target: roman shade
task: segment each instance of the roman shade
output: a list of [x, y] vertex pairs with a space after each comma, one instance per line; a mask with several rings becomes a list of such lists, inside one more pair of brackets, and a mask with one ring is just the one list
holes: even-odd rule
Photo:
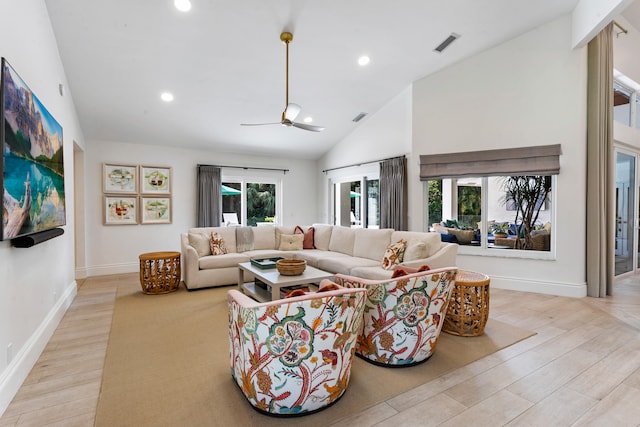
[[559, 158], [561, 151], [561, 144], [551, 145], [502, 149], [467, 152], [426, 155], [420, 155], [420, 180], [424, 181], [429, 180], [470, 176], [529, 175], [551, 175], [558, 174], [560, 169]]

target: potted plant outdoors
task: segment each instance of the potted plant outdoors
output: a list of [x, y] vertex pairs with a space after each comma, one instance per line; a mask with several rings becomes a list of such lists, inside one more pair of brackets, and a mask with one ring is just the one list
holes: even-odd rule
[[514, 221], [518, 238], [516, 241], [516, 248], [523, 249], [531, 249], [533, 246], [531, 233], [538, 219], [539, 214], [551, 190], [551, 176], [509, 176], [504, 179], [503, 186], [505, 193], [505, 204], [510, 204], [515, 208], [516, 214]]
[[507, 222], [494, 222], [491, 226], [491, 232], [495, 238], [506, 238], [508, 237], [509, 227], [509, 223]]

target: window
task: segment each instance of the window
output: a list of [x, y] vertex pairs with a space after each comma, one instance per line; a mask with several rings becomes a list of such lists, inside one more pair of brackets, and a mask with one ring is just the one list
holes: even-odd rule
[[[428, 194], [427, 215], [431, 228], [444, 234], [455, 236], [457, 243], [463, 246], [478, 246], [489, 249], [504, 249], [550, 251], [552, 210], [550, 193], [555, 179], [553, 175], [533, 175], [531, 176], [505, 176], [471, 177], [427, 181]], [[454, 238], [448, 236], [445, 240]]]
[[[454, 237], [462, 246], [480, 246], [484, 249], [500, 249], [531, 250], [549, 252], [551, 248], [551, 225], [555, 217], [550, 196], [560, 169], [561, 144], [498, 149], [482, 151], [420, 155], [420, 179], [426, 182], [425, 189], [427, 214], [430, 228], [443, 234], [443, 240], [451, 241]], [[478, 249], [472, 248], [470, 254]]]
[[[252, 178], [228, 177], [224, 177], [222, 184], [222, 195], [223, 217], [222, 224], [231, 225], [237, 225], [241, 224], [249, 226], [254, 226], [273, 223], [277, 223], [277, 214], [279, 210], [279, 193], [280, 181], [262, 178], [250, 177]], [[235, 214], [237, 219], [237, 224], [233, 224], [233, 215], [228, 214]]]
[[379, 190], [379, 183], [378, 172], [367, 170], [367, 176], [348, 176], [330, 179], [330, 183], [332, 191], [332, 201], [333, 223], [337, 225], [355, 228], [379, 228], [380, 221]]

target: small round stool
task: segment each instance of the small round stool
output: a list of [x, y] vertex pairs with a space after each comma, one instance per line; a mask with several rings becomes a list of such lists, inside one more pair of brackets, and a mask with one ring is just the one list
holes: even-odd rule
[[181, 279], [180, 252], [151, 252], [139, 255], [140, 263], [140, 281], [143, 293], [148, 294], [161, 294], [173, 292], [177, 290]]
[[442, 330], [450, 334], [469, 337], [482, 335], [489, 315], [489, 290], [490, 278], [484, 274], [470, 271], [458, 270], [455, 283], [449, 303]]

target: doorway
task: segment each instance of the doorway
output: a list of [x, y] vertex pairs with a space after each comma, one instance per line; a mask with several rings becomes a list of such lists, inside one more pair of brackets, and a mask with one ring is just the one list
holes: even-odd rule
[[638, 268], [639, 262], [638, 242], [639, 238], [638, 231], [638, 225], [639, 207], [637, 202], [638, 198], [638, 170], [637, 166], [639, 154], [622, 150], [616, 148], [615, 199], [615, 250], [614, 254], [615, 262], [615, 277], [635, 272]]

